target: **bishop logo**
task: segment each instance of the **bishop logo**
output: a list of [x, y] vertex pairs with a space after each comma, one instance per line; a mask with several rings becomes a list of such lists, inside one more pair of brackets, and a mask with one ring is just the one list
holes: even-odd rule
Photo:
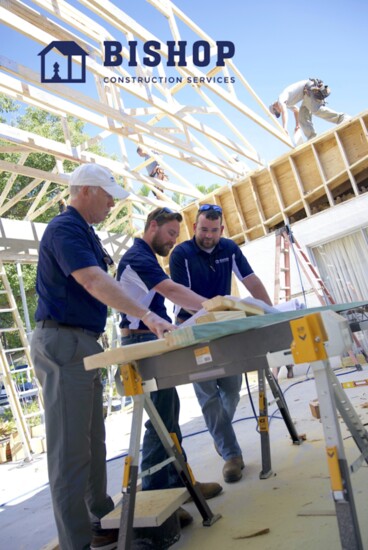
[[86, 56], [88, 55], [75, 41], [53, 41], [37, 55], [41, 55], [41, 83], [86, 83]]

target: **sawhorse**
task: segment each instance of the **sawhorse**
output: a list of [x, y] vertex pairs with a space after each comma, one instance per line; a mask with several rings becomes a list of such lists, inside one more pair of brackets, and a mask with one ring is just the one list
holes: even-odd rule
[[292, 421], [286, 401], [279, 385], [272, 373], [266, 359], [262, 357], [263, 368], [258, 368], [259, 404], [259, 410], [258, 427], [260, 434], [261, 446], [262, 469], [259, 475], [260, 479], [267, 479], [272, 475], [271, 456], [269, 432], [268, 407], [266, 396], [266, 391], [265, 380], [267, 379], [271, 391], [291, 437], [293, 444], [300, 445], [303, 440], [298, 434]]
[[[290, 322], [293, 338], [292, 351], [295, 363], [310, 362], [315, 379], [326, 446], [326, 452], [332, 490], [342, 547], [345, 550], [364, 550], [360, 532], [349, 470], [355, 472], [364, 462], [368, 463], [368, 434], [344, 391], [332, 370], [328, 357], [342, 354], [352, 343], [347, 321], [332, 311], [322, 314], [312, 314]], [[350, 431], [361, 454], [350, 468], [346, 458], [337, 411], [340, 413], [347, 427]]]
[[[190, 495], [203, 519], [203, 526], [210, 526], [220, 518], [221, 514], [213, 514], [198, 487], [189, 466], [185, 461], [175, 434], [170, 435], [160, 417], [149, 395], [155, 388], [143, 383], [133, 362], [119, 367], [115, 379], [118, 387], [122, 391], [120, 375], [124, 385], [124, 393], [133, 397], [134, 404], [129, 449], [125, 462], [122, 491], [121, 509], [118, 546], [118, 550], [130, 550], [133, 537], [134, 512], [135, 510], [138, 478], [151, 474], [172, 463], [181, 479], [185, 489], [178, 498], [176, 490], [172, 490], [175, 496], [175, 504], [178, 508]], [[169, 457], [165, 461], [138, 475], [140, 444], [143, 420], [143, 410], [146, 412]], [[106, 522], [109, 518], [110, 514], [101, 520], [102, 527], [107, 527]], [[175, 511], [168, 508], [168, 515]]]

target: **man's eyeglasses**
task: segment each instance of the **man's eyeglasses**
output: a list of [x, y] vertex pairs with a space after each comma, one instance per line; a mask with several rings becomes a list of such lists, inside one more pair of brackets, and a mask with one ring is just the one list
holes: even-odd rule
[[203, 204], [202, 206], [201, 204], [198, 210], [200, 212], [208, 211], [209, 210], [213, 210], [216, 212], [222, 213], [222, 209], [220, 206], [213, 204]]

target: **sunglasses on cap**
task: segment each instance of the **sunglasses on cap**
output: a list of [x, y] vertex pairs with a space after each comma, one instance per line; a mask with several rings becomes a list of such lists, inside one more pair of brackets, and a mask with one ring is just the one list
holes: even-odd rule
[[175, 220], [179, 221], [180, 223], [182, 220], [182, 215], [178, 212], [174, 211], [167, 207], [164, 207], [156, 211], [151, 212], [146, 220], [150, 222], [154, 220], [160, 220], [160, 219], [164, 220], [168, 219], [168, 221]]
[[220, 206], [212, 204], [204, 204], [199, 207], [198, 212], [204, 212], [206, 211], [213, 210], [216, 212], [222, 213], [222, 209]]
[[167, 207], [163, 207], [163, 208], [156, 212], [155, 217], [161, 216], [163, 214], [172, 214], [175, 212]]

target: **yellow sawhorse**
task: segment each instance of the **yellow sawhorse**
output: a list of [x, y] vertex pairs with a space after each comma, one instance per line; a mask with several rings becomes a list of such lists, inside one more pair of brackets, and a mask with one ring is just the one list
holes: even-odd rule
[[[130, 550], [133, 534], [133, 527], [158, 527], [184, 502], [191, 496], [202, 517], [204, 526], [210, 526], [220, 518], [221, 514], [213, 514], [202, 494], [195, 480], [192, 472], [182, 453], [181, 448], [175, 434], [169, 434], [150, 397], [149, 392], [156, 388], [149, 388], [149, 384], [143, 383], [134, 363], [123, 364], [118, 368], [115, 379], [118, 390], [126, 395], [132, 396], [134, 402], [129, 449], [128, 455], [125, 459], [121, 504], [100, 521], [103, 528], [119, 527], [118, 550]], [[145, 410], [168, 455], [166, 460], [138, 475], [140, 444], [144, 412]], [[139, 477], [152, 474], [171, 463], [175, 467], [183, 483], [183, 488], [158, 491], [145, 491], [137, 494], [137, 484]], [[152, 503], [156, 509], [152, 511]]]

